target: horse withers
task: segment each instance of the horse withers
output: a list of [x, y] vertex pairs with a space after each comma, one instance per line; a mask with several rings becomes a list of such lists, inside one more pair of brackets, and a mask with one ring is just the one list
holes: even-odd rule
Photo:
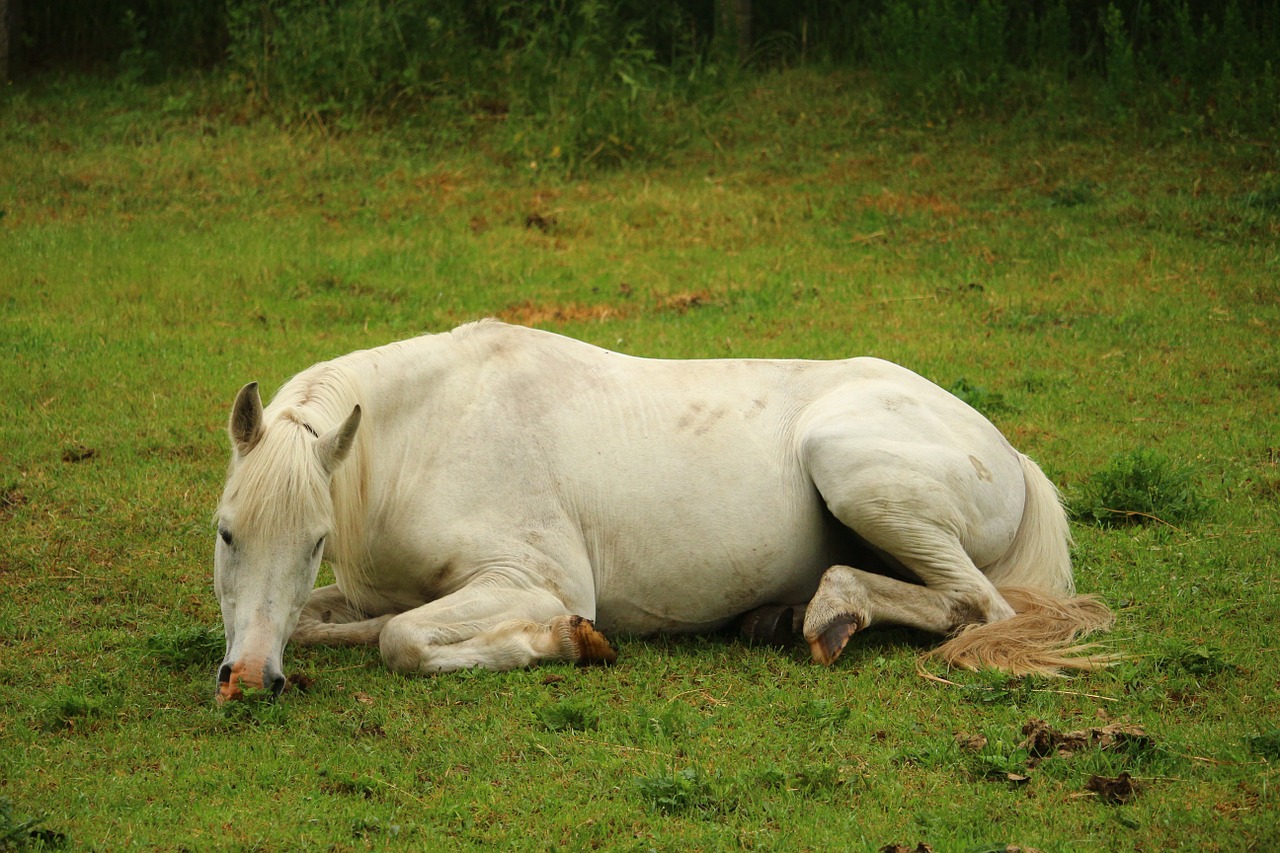
[[[1110, 623], [1105, 605], [1074, 593], [1067, 520], [1053, 484], [977, 411], [904, 367], [872, 358], [840, 360], [653, 360], [623, 355], [551, 333], [486, 321], [321, 362], [289, 380], [264, 410], [256, 383], [241, 389], [230, 416], [232, 460], [217, 514], [215, 581], [227, 639], [218, 679], [218, 700], [241, 698], [246, 687], [281, 692], [285, 643], [377, 644], [388, 667], [404, 673], [436, 673], [472, 667], [505, 670], [546, 660], [613, 661], [606, 633], [712, 632], [743, 616], [772, 636], [794, 623], [821, 664], [836, 661], [854, 633], [884, 622], [952, 636], [936, 652], [953, 665], [1045, 673], [1097, 667], [1105, 658], [1081, 652], [1077, 638]], [[337, 583], [314, 589], [321, 559], [329, 560]]]

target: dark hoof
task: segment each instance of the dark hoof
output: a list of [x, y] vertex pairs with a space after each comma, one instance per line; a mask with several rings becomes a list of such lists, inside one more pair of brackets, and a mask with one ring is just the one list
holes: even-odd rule
[[855, 620], [849, 619], [849, 621], [839, 620], [833, 622], [825, 628], [815, 637], [807, 638], [813, 659], [824, 665], [830, 665], [838, 659], [850, 639], [859, 629], [859, 625]]
[[605, 637], [595, 629], [593, 623], [587, 619], [577, 615], [570, 617], [570, 628], [575, 646], [578, 652], [578, 666], [596, 665], [611, 665], [616, 662], [617, 654]]
[[741, 616], [739, 626], [741, 634], [752, 645], [787, 646], [793, 641], [796, 633], [794, 629], [795, 608], [791, 606], [764, 606]]

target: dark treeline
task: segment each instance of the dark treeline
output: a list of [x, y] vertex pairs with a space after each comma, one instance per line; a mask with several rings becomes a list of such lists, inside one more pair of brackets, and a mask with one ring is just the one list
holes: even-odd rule
[[1280, 125], [1280, 5], [1273, 0], [722, 0], [216, 0], [0, 0], [10, 77], [31, 79], [46, 73], [106, 71], [154, 81], [195, 69], [227, 73], [242, 82], [254, 106], [310, 114], [414, 112], [442, 100], [495, 111], [517, 110], [537, 87], [559, 87], [564, 96], [637, 97], [656, 88], [703, 85], [738, 71], [801, 64], [873, 70], [890, 82], [890, 92], [929, 108], [999, 109], [1012, 100], [1025, 107], [1076, 81], [1096, 81], [1115, 108], [1194, 117], [1202, 123], [1255, 130]]

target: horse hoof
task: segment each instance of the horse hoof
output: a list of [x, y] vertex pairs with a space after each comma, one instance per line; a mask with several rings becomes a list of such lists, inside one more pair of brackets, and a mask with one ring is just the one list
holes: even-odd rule
[[791, 606], [765, 606], [742, 615], [739, 625], [741, 635], [752, 645], [787, 646], [795, 636], [794, 624], [795, 608]]
[[806, 638], [810, 647], [812, 658], [817, 662], [828, 666], [834, 663], [839, 657], [850, 639], [859, 629], [858, 622], [847, 616], [829, 624], [816, 636]]
[[617, 654], [603, 635], [594, 629], [593, 622], [577, 615], [570, 618], [570, 631], [579, 655], [577, 663], [582, 666], [597, 664], [611, 665], [616, 662]]

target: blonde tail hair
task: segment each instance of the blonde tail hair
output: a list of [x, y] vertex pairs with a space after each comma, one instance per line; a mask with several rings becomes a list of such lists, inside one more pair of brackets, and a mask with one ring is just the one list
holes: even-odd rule
[[942, 659], [949, 667], [973, 670], [994, 668], [1016, 675], [1060, 676], [1066, 671], [1089, 671], [1109, 666], [1121, 657], [1117, 654], [1099, 653], [1095, 644], [1080, 642], [1086, 635], [1111, 628], [1115, 617], [1107, 606], [1094, 596], [1075, 596], [1069, 549], [1071, 541], [1067, 517], [1056, 488], [1033, 461], [1022, 455], [1026, 499], [1023, 516], [1013, 543], [1001, 558], [983, 570], [1016, 615], [999, 621], [966, 626], [927, 654], [925, 659]]

